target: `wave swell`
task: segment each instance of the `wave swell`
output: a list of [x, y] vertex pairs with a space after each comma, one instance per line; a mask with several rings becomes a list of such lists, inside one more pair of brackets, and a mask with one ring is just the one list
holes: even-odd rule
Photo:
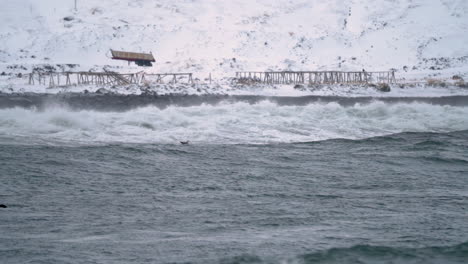
[[293, 263], [297, 264], [334, 263], [360, 263], [364, 264], [371, 263], [405, 263], [450, 264], [466, 263], [466, 259], [468, 259], [468, 242], [467, 242], [455, 246], [416, 248], [402, 248], [379, 246], [359, 245], [348, 248], [334, 248], [309, 254], [305, 254], [292, 259], [279, 261], [273, 260], [266, 260], [254, 255], [245, 255], [224, 259], [219, 263], [228, 264], [249, 264], [272, 263]]
[[302, 263], [464, 263], [468, 257], [468, 243], [463, 243], [455, 246], [443, 247], [433, 247], [410, 249], [412, 248], [398, 248], [378, 246], [360, 245], [349, 248], [336, 248], [321, 252], [304, 255], [300, 257]]

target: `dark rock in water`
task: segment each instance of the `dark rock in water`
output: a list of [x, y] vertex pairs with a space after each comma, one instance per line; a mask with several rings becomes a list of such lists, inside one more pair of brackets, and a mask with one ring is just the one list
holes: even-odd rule
[[86, 88], [83, 92], [84, 94], [88, 94], [89, 92]]
[[297, 83], [294, 87], [294, 89], [304, 91], [305, 89], [304, 85], [298, 84]]
[[70, 21], [74, 20], [74, 17], [72, 16], [66, 16], [68, 17], [64, 17], [63, 20], [66, 21]]
[[109, 94], [110, 92], [110, 91], [104, 88], [100, 88], [94, 93], [99, 94]]
[[391, 90], [390, 86], [388, 86], [390, 85], [386, 83], [382, 83], [378, 85], [377, 88], [379, 91], [384, 92], [390, 92]]
[[0, 204], [0, 208], [7, 208], [7, 206], [3, 204]]

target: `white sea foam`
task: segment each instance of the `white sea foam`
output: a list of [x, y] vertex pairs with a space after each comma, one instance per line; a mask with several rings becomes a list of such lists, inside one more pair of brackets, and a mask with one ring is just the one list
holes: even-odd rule
[[414, 102], [390, 104], [378, 101], [367, 104], [355, 104], [347, 107], [334, 103], [313, 103], [303, 106], [280, 106], [267, 100], [254, 104], [240, 102], [186, 107], [171, 106], [164, 109], [153, 107], [143, 107], [124, 112], [74, 111], [61, 107], [53, 107], [41, 110], [18, 108], [0, 110], [0, 138], [19, 137], [50, 142], [65, 141], [86, 143], [119, 142], [177, 144], [181, 140], [189, 140], [195, 144], [251, 144], [260, 144], [282, 142], [306, 142], [338, 138], [359, 139], [402, 132], [448, 132], [468, 129], [468, 107], [445, 106]]

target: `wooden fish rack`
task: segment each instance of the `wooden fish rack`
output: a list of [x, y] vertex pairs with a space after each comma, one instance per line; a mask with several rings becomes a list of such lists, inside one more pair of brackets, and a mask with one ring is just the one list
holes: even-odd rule
[[277, 84], [354, 84], [377, 83], [396, 83], [395, 72], [391, 71], [370, 72], [364, 71], [354, 72], [332, 71], [280, 71], [276, 72], [272, 71], [273, 72], [237, 72], [236, 77], [237, 81], [243, 83], [254, 83]]
[[110, 71], [98, 72], [36, 72], [29, 73], [28, 80], [29, 78], [29, 85], [36, 85], [34, 84], [47, 85], [50, 87], [64, 87], [74, 85], [120, 85], [141, 84], [154, 82], [163, 84], [166, 77], [170, 77], [167, 83], [185, 83], [183, 82], [191, 83], [193, 82], [192, 73], [173, 73], [147, 74], [142, 72], [126, 74], [122, 74]]

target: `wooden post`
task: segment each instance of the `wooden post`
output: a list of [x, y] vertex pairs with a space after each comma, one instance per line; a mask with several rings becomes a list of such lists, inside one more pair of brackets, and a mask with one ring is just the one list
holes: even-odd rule
[[54, 87], [55, 86], [53, 74], [49, 74], [49, 87]]

